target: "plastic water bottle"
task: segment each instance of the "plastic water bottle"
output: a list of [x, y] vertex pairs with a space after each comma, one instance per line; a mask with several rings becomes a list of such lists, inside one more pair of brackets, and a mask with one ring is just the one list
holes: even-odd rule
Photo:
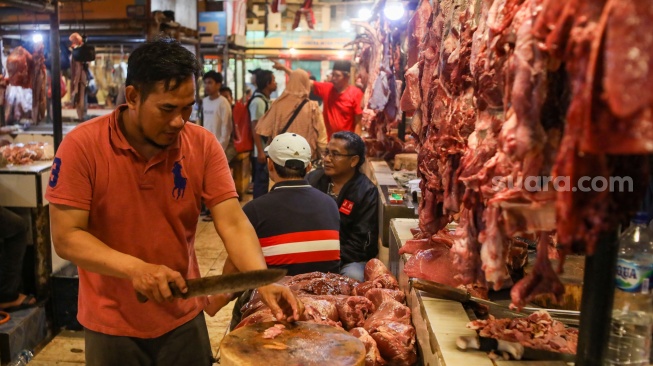
[[23, 366], [28, 364], [28, 363], [33, 357], [34, 356], [32, 352], [28, 350], [22, 350], [14, 361], [10, 362], [7, 366]]
[[629, 228], [623, 232], [619, 239], [619, 249], [617, 267], [615, 296], [611, 324], [610, 338], [605, 365], [631, 365], [644, 366], [649, 365], [653, 319], [653, 304], [650, 291], [653, 278], [653, 232], [647, 228], [648, 218], [646, 213], [638, 213], [632, 220]]

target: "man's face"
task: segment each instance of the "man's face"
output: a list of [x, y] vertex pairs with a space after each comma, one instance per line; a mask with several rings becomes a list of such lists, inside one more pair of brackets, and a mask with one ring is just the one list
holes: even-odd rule
[[334, 70], [331, 75], [331, 81], [337, 89], [338, 88], [343, 88], [347, 86], [349, 82], [349, 76], [347, 73], [341, 72], [343, 71]]
[[190, 117], [195, 100], [196, 83], [194, 77], [190, 76], [182, 82], [174, 90], [164, 91], [164, 81], [158, 82], [145, 101], [141, 101], [140, 94], [128, 101], [129, 107], [136, 113], [137, 119], [136, 123], [140, 136], [136, 136], [157, 147], [163, 148], [175, 142], [185, 123]]
[[218, 92], [221, 85], [215, 82], [215, 80], [211, 78], [207, 78], [205, 79], [204, 80], [204, 84], [205, 94], [211, 96], [213, 96]]
[[350, 155], [346, 148], [346, 141], [341, 139], [331, 139], [327, 145], [326, 150], [329, 153], [323, 155], [324, 167], [325, 174], [328, 176], [336, 176], [345, 175], [355, 170], [359, 157]]
[[221, 91], [220, 94], [228, 100], [230, 104], [233, 104], [233, 97], [230, 91], [226, 90], [225, 91]]
[[270, 84], [268, 86], [270, 92], [273, 92], [277, 90], [277, 85], [276, 80], [274, 75], [272, 75], [271, 78]]

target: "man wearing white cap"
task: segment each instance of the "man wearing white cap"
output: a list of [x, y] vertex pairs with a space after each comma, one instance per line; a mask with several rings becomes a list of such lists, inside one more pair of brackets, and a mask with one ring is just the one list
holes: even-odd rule
[[[265, 150], [270, 177], [275, 183], [270, 192], [253, 200], [244, 206], [243, 210], [257, 233], [268, 268], [286, 268], [289, 276], [316, 271], [338, 273], [340, 264], [339, 213], [335, 201], [328, 195], [312, 187], [304, 178], [311, 167], [311, 151], [309, 143], [300, 135], [293, 133], [285, 133], [276, 136]], [[205, 311], [212, 316], [231, 299], [227, 296], [214, 296]], [[222, 273], [233, 273], [235, 269], [228, 258]]]

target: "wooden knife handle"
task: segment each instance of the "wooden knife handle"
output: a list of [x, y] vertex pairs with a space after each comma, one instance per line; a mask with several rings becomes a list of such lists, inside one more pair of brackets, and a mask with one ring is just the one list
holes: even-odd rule
[[[181, 298], [185, 299], [187, 298], [187, 294], [182, 293], [180, 289], [178, 288], [174, 282], [169, 282], [168, 284], [172, 293], [172, 296], [176, 298]], [[137, 291], [136, 290], [136, 295], [139, 302], [141, 303], [145, 303], [149, 300], [148, 299], [145, 295]]]
[[435, 282], [427, 280], [415, 278], [411, 278], [410, 281], [413, 287], [417, 289], [421, 290], [439, 298], [462, 302], [470, 301], [471, 295], [467, 291]]

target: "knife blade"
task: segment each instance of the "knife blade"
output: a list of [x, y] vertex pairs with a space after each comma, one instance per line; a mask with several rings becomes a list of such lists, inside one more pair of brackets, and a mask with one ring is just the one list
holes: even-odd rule
[[468, 291], [458, 288], [423, 279], [414, 278], [410, 278], [409, 281], [413, 287], [433, 295], [440, 298], [462, 302], [466, 302], [470, 301], [489, 306], [509, 309], [509, 311], [519, 316], [531, 314], [538, 311], [545, 310], [555, 319], [569, 325], [579, 325], [580, 312], [576, 311], [544, 308], [525, 307], [518, 311], [511, 309], [507, 306], [488, 300], [473, 296]]
[[523, 346], [519, 343], [506, 341], [487, 337], [473, 336], [459, 336], [456, 341], [456, 347], [462, 350], [475, 349], [487, 352], [493, 351], [498, 352], [506, 352], [516, 360], [538, 360], [542, 361], [555, 360], [574, 363], [576, 356], [572, 354], [541, 350]]
[[[186, 280], [188, 291], [183, 294], [173, 281], [169, 284], [173, 297], [178, 298], [187, 299], [191, 297], [213, 295], [213, 294], [237, 292], [256, 288], [276, 282], [285, 276], [288, 271], [284, 269], [266, 269], [262, 270], [249, 271], [230, 274], [211, 276]], [[148, 298], [137, 291], [136, 295], [139, 302], [143, 303], [147, 302]]]

